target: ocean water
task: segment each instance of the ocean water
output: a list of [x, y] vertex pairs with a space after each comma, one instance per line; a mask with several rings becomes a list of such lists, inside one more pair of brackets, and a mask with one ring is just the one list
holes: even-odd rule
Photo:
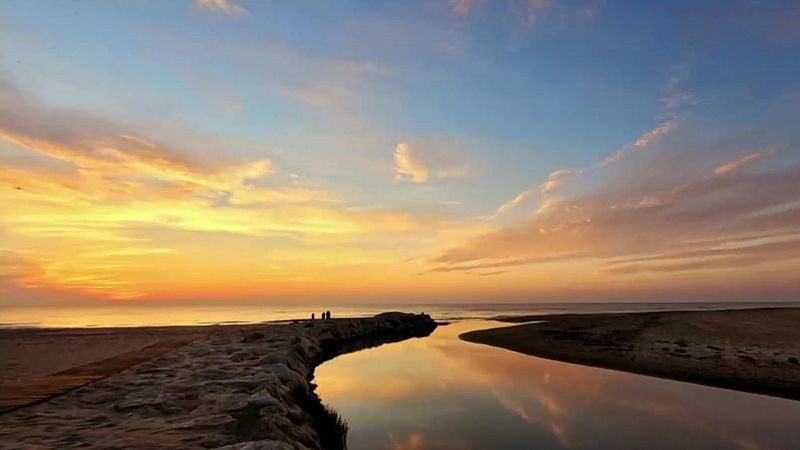
[[718, 303], [539, 303], [517, 304], [400, 304], [338, 305], [334, 304], [300, 305], [249, 304], [245, 305], [199, 305], [133, 302], [90, 306], [0, 306], [0, 327], [116, 327], [258, 323], [309, 318], [315, 312], [318, 318], [323, 310], [330, 310], [333, 317], [367, 317], [386, 311], [425, 312], [440, 321], [483, 319], [507, 315], [643, 311], [656, 310], [718, 309], [766, 306], [800, 306], [800, 302], [788, 303], [760, 303], [756, 302]]
[[464, 320], [439, 328], [429, 337], [404, 341], [337, 357], [315, 369], [316, 381], [321, 399], [349, 421], [349, 450], [553, 450], [557, 449], [634, 450], [687, 450], [691, 449], [788, 450], [800, 449], [800, 402], [548, 360], [458, 339], [459, 333], [504, 325], [496, 321]]

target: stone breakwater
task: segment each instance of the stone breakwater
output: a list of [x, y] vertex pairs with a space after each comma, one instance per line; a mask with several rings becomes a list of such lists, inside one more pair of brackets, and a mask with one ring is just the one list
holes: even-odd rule
[[42, 403], [0, 415], [0, 449], [44, 449], [93, 448], [100, 449], [163, 448], [188, 449], [195, 448], [301, 450], [306, 449], [341, 448], [343, 430], [335, 415], [328, 411], [314, 392], [313, 371], [317, 365], [340, 354], [411, 337], [426, 336], [436, 328], [436, 323], [425, 314], [386, 313], [370, 318], [260, 325], [214, 327], [205, 336], [178, 349]]

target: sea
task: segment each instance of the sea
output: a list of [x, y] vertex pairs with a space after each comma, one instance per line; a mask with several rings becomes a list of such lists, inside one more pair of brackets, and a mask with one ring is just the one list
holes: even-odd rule
[[368, 317], [385, 311], [425, 312], [438, 321], [453, 321], [495, 318], [499, 316], [542, 314], [620, 312], [674, 310], [706, 310], [763, 307], [800, 306], [800, 302], [731, 302], [611, 303], [514, 303], [458, 304], [388, 303], [380, 301], [362, 304], [278, 304], [266, 303], [197, 305], [179, 303], [131, 301], [127, 302], [108, 302], [101, 304], [57, 306], [0, 306], [0, 328], [23, 327], [63, 328], [68, 327], [94, 328], [99, 327], [133, 327], [150, 326], [247, 324], [269, 322], [281, 322], [310, 318], [313, 312], [318, 319], [323, 311], [331, 311], [332, 317]]

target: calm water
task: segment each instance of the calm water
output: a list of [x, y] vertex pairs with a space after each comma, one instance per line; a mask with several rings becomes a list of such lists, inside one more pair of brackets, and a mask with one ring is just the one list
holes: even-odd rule
[[34, 307], [0, 306], [0, 327], [119, 327], [169, 325], [195, 325], [253, 323], [308, 318], [313, 311], [319, 316], [323, 310], [331, 310], [335, 317], [361, 317], [370, 316], [389, 310], [409, 312], [426, 312], [438, 320], [485, 319], [501, 315], [543, 314], [573, 312], [613, 312], [655, 310], [696, 309], [715, 309], [760, 306], [800, 306], [800, 302], [794, 303], [635, 303], [509, 304], [433, 305], [427, 304], [329, 305], [217, 305], [211, 306], [183, 305], [134, 302], [91, 306]]
[[800, 449], [800, 402], [780, 399], [546, 360], [487, 346], [460, 341], [456, 336], [466, 331], [503, 325], [498, 322], [467, 320], [440, 327], [430, 337], [405, 341], [338, 357], [316, 369], [316, 379], [322, 399], [341, 413], [350, 423], [349, 443], [351, 450], [553, 449]]

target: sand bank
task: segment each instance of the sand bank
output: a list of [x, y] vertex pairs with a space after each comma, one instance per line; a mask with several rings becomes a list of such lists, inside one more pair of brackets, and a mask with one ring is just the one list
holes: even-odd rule
[[605, 314], [575, 314], [544, 316], [530, 316], [501, 319], [510, 322], [543, 321], [516, 326], [469, 332], [460, 336], [463, 340], [500, 347], [534, 356], [691, 382], [800, 400], [800, 308], [767, 308], [742, 310], [658, 312]]
[[89, 384], [65, 389], [39, 389], [37, 403], [0, 414], [0, 448], [61, 448], [166, 448], [299, 449], [335, 448], [341, 432], [335, 417], [325, 412], [311, 382], [314, 366], [341, 353], [432, 332], [436, 325], [430, 316], [392, 313], [364, 319], [341, 319], [308, 323], [205, 327], [98, 330], [5, 330], [0, 337], [0, 351], [10, 351], [16, 360], [3, 363], [2, 382], [23, 391], [27, 375], [32, 385], [45, 384], [40, 380], [72, 374], [88, 376]]

